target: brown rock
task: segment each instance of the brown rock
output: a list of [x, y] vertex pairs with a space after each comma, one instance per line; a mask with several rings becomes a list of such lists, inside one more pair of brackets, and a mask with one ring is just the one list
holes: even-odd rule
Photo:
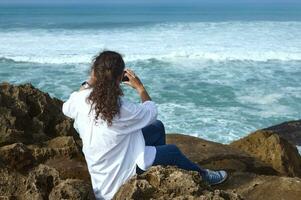
[[75, 179], [68, 179], [63, 181], [54, 188], [51, 192], [49, 196], [49, 200], [67, 199], [78, 200], [93, 200], [95, 199], [92, 187], [88, 184], [81, 180]]
[[273, 126], [263, 129], [261, 130], [266, 131], [272, 131], [272, 132], [277, 134], [288, 141], [292, 144], [301, 146], [301, 120], [295, 120], [297, 121], [292, 121], [286, 122]]
[[51, 148], [70, 148], [70, 147], [74, 150], [72, 151], [76, 151], [78, 152], [77, 146], [75, 141], [73, 137], [71, 136], [58, 136], [60, 137], [56, 137], [48, 141], [47, 142], [47, 146]]
[[2, 196], [3, 197], [7, 197], [9, 200], [10, 198], [12, 199], [16, 198], [23, 193], [26, 189], [26, 183], [25, 185], [26, 180], [26, 176], [21, 174], [17, 171], [13, 169], [6, 167], [2, 167], [4, 166], [0, 167], [0, 200]]
[[241, 199], [240, 196], [230, 191], [226, 192], [226, 191], [213, 190], [208, 186], [202, 182], [201, 178], [198, 172], [192, 171], [188, 171], [180, 169], [174, 166], [169, 166], [165, 167], [159, 166], [152, 166], [149, 170], [140, 175], [136, 175], [130, 179], [127, 183], [122, 186], [115, 195], [113, 199], [117, 200], [122, 199], [162, 199], [214, 199], [222, 199], [236, 200]]
[[0, 146], [2, 146], [1, 144], [10, 144], [26, 140], [26, 135], [24, 135], [24, 131], [19, 130], [14, 127], [14, 125], [16, 121], [16, 117], [15, 117], [11, 114], [11, 110], [4, 107], [3, 106], [2, 108], [0, 103]]
[[297, 176], [301, 177], [301, 158], [296, 147], [278, 135], [273, 133], [273, 131], [258, 131], [251, 134], [246, 137], [234, 142], [229, 145], [235, 147], [244, 151], [266, 163], [270, 165], [281, 174], [291, 176]]
[[90, 182], [78, 179], [74, 179], [66, 181], [61, 179], [60, 173], [54, 168], [44, 164], [40, 164], [29, 172], [29, 174], [22, 174], [18, 171], [2, 166], [0, 168], [0, 199], [23, 199], [27, 200], [38, 199], [49, 199], [51, 194], [52, 199], [63, 199], [60, 197], [65, 197], [69, 196], [69, 199], [94, 199], [94, 194]]
[[[77, 133], [73, 127], [73, 121], [62, 113], [62, 101], [55, 98], [51, 98], [48, 94], [41, 91], [29, 84], [12, 85], [3, 81], [0, 85], [0, 173], [1, 178], [0, 183], [0, 197], [8, 199], [48, 199], [48, 196], [54, 187], [60, 183], [62, 179], [73, 178], [82, 179], [86, 184], [91, 185], [90, 178], [82, 151], [81, 152], [82, 143]], [[81, 180], [75, 180], [75, 183], [81, 183]], [[26, 169], [25, 171], [19, 169]]]
[[16, 143], [14, 144], [8, 145], [1, 147], [0, 148], [0, 158], [6, 165], [10, 166], [10, 168], [19, 170], [32, 165], [34, 160], [30, 150], [24, 144], [20, 143]]
[[[49, 159], [51, 159], [59, 157], [63, 157], [67, 159], [75, 158], [79, 157], [83, 157], [83, 153], [79, 150], [81, 146], [77, 145], [77, 144], [72, 136], [60, 136], [52, 139], [43, 143], [32, 145], [28, 145], [28, 147], [32, 152], [32, 154], [37, 162], [41, 163]], [[84, 162], [84, 159], [80, 159], [83, 160]]]
[[45, 141], [57, 136], [64, 135], [74, 136], [76, 139], [78, 136], [74, 128], [73, 128], [71, 119], [64, 116], [61, 110], [63, 102], [55, 98], [51, 98], [48, 93], [44, 93], [38, 89], [33, 87], [30, 83], [17, 85], [19, 86], [12, 85], [6, 82], [0, 83], [0, 146], [1, 146], [13, 143], [21, 142], [25, 144], [34, 144]]
[[91, 178], [90, 177], [86, 163], [84, 161], [75, 159], [76, 158], [72, 159], [60, 158], [48, 159], [44, 164], [54, 168], [59, 172], [61, 180], [62, 179], [79, 179], [83, 180], [87, 183], [90, 183]]
[[294, 178], [288, 177], [270, 176], [258, 175], [251, 173], [236, 172], [230, 176], [228, 180], [224, 184], [219, 186], [214, 186], [224, 190], [228, 190], [232, 191], [234, 190], [239, 194], [246, 200], [264, 200], [268, 199], [277, 200], [299, 200], [301, 196], [301, 179], [296, 177]]
[[50, 167], [46, 165], [41, 164], [38, 166], [30, 172], [26, 181], [26, 191], [24, 195], [26, 199], [47, 199], [51, 191], [55, 186], [59, 184], [60, 180], [59, 176], [59, 172], [53, 168]]
[[166, 142], [169, 144], [176, 144], [180, 149], [189, 159], [198, 164], [204, 168], [216, 169], [214, 170], [223, 169], [229, 172], [239, 171], [252, 172], [259, 174], [267, 174], [274, 175], [278, 173], [270, 166], [242, 151], [231, 146], [209, 141], [195, 137], [186, 135], [178, 134], [166, 134]]

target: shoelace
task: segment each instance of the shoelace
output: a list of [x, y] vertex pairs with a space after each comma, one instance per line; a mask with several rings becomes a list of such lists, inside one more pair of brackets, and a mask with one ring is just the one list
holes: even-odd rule
[[207, 173], [206, 177], [208, 182], [210, 183], [212, 182], [216, 182], [220, 180], [222, 176], [221, 175], [219, 171], [215, 172], [215, 171], [208, 170]]

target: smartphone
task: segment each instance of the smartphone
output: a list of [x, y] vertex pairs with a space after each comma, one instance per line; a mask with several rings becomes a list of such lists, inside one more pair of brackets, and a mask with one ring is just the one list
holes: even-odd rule
[[85, 81], [80, 84], [83, 86], [87, 84], [89, 83], [86, 81]]
[[123, 78], [122, 77], [122, 82], [127, 81], [129, 81], [129, 78], [126, 76], [125, 75], [126, 72], [125, 71]]

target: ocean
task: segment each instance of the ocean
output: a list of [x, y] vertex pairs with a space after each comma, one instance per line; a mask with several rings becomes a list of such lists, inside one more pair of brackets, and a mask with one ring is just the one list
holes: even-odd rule
[[[120, 52], [124, 57], [127, 67], [133, 69], [143, 82], [153, 100], [157, 103], [159, 112], [158, 119], [163, 121], [167, 133], [183, 133], [218, 142], [227, 143], [240, 138], [255, 130], [286, 121], [301, 119], [301, 6], [271, 5], [233, 5], [165, 6], [153, 5], [149, 6], [125, 5], [79, 5], [69, 6], [65, 5], [55, 6], [20, 5], [0, 6], [0, 81], [7, 81], [14, 84], [18, 84], [30, 82], [36, 87], [59, 99], [66, 100], [72, 91], [78, 90], [81, 82], [87, 79], [92, 58], [99, 52], [106, 49]], [[139, 95], [129, 87], [122, 85], [125, 95], [134, 102], [140, 102]]]

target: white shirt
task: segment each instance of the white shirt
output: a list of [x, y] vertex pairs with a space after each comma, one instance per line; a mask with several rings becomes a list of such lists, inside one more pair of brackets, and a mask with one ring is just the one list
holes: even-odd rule
[[93, 189], [96, 199], [103, 199], [107, 200], [112, 199], [114, 195], [122, 185], [130, 178], [136, 174], [136, 163], [142, 170], [147, 170], [152, 164], [155, 158], [156, 150], [154, 146], [145, 146], [145, 141], [141, 129], [155, 121], [157, 118], [158, 113], [156, 104], [152, 101], [146, 101], [142, 103], [133, 103], [121, 96], [120, 116], [116, 115], [113, 119], [112, 127], [108, 127], [106, 122], [99, 118], [97, 126], [94, 122], [95, 114], [94, 108], [89, 115], [90, 105], [85, 100], [93, 89], [90, 88], [79, 91], [74, 91], [70, 96], [68, 100], [64, 102], [62, 109], [63, 113], [74, 120], [74, 126], [83, 142], [82, 150], [86, 160], [91, 179]]

